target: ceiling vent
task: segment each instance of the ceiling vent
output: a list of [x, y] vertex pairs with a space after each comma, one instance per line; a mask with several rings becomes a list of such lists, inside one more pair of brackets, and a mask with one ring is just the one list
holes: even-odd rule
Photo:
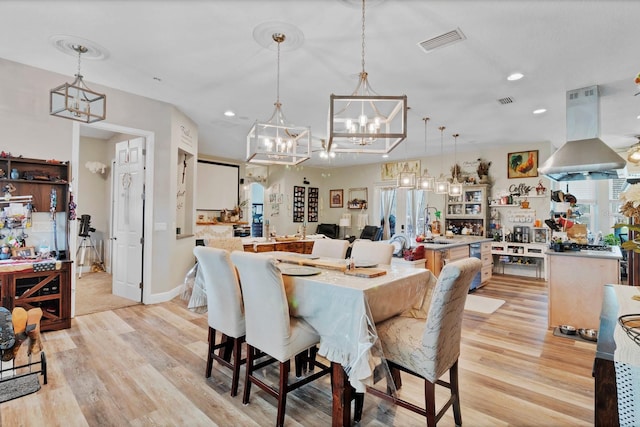
[[506, 104], [510, 104], [514, 102], [514, 99], [511, 97], [505, 97], [497, 100], [499, 103], [504, 105]]
[[417, 43], [427, 54], [439, 48], [447, 46], [452, 44], [466, 39], [466, 37], [458, 27], [456, 29], [443, 34], [424, 41]]

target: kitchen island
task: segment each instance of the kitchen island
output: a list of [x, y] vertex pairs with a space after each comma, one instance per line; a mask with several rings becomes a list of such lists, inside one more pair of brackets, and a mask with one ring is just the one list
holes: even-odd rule
[[548, 321], [548, 327], [554, 327], [565, 324], [580, 328], [598, 329], [600, 312], [602, 305], [604, 284], [620, 284], [620, 262], [622, 255], [619, 246], [612, 246], [610, 251], [602, 251], [588, 250], [556, 252], [552, 250], [547, 250], [549, 286]]
[[413, 244], [416, 246], [420, 245], [424, 247], [427, 263], [426, 267], [437, 277], [445, 263], [472, 256], [471, 245], [479, 245], [480, 249], [479, 256], [483, 263], [481, 274], [481, 283], [484, 283], [491, 278], [492, 270], [492, 264], [491, 247], [490, 243], [492, 239], [483, 237], [471, 236], [458, 236], [451, 238], [440, 237], [427, 241]]

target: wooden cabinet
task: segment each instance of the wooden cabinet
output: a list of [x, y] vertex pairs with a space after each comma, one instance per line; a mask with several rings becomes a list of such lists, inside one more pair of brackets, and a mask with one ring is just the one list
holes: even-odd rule
[[32, 203], [35, 211], [42, 212], [50, 212], [51, 202], [51, 190], [56, 189], [57, 205], [57, 212], [66, 211], [68, 207], [68, 184], [70, 180], [68, 163], [55, 160], [45, 160], [22, 158], [0, 157], [0, 185], [4, 188], [8, 184], [12, 184], [16, 190], [10, 194], [14, 196], [32, 196]]
[[[42, 308], [43, 314], [41, 321], [41, 330], [45, 331], [71, 328], [71, 308], [70, 304], [71, 294], [70, 276], [71, 266], [71, 261], [48, 261], [29, 264], [21, 264], [17, 266], [5, 265], [0, 270], [0, 277], [2, 301], [2, 305], [10, 310], [17, 306], [22, 307], [26, 310], [36, 307]], [[8, 271], [16, 268], [22, 268], [18, 271]], [[46, 271], [35, 271], [44, 267]], [[46, 268], [54, 268], [47, 271]]]
[[606, 258], [601, 258], [559, 253], [550, 252], [548, 256], [548, 267], [549, 271], [548, 326], [553, 327], [565, 324], [571, 325], [577, 328], [598, 329], [600, 320], [599, 316], [603, 300], [604, 284], [619, 284], [619, 260], [612, 257]]
[[468, 235], [483, 236], [487, 236], [488, 220], [488, 191], [489, 187], [486, 183], [485, 184], [469, 185], [463, 186], [463, 190], [461, 196], [455, 196], [447, 195], [445, 199], [445, 232], [451, 230], [455, 234], [463, 234], [463, 230], [467, 229]]
[[493, 258], [491, 248], [491, 242], [482, 242], [481, 245], [481, 259], [482, 263], [481, 276], [481, 284], [483, 284], [490, 280], [492, 276], [493, 266]]
[[243, 245], [245, 252], [267, 252], [276, 251], [291, 252], [305, 254], [311, 254], [314, 242], [310, 239], [305, 241], [278, 242], [272, 243], [268, 242], [260, 243], [251, 243]]
[[463, 245], [451, 248], [439, 250], [429, 249], [425, 249], [426, 268], [430, 270], [435, 276], [439, 276], [440, 272], [445, 264], [456, 260], [469, 257], [469, 245]]

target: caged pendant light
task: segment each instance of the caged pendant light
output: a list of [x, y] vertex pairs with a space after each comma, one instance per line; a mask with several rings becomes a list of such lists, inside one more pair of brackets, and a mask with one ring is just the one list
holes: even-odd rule
[[281, 109], [279, 94], [280, 58], [280, 45], [287, 39], [284, 33], [273, 33], [272, 38], [277, 44], [277, 79], [275, 108], [270, 118], [265, 122], [256, 122], [247, 135], [247, 162], [252, 163], [269, 165], [271, 164], [296, 165], [310, 158], [311, 142], [311, 132], [309, 126], [297, 126], [287, 123]]
[[356, 88], [351, 95], [331, 95], [328, 123], [328, 151], [356, 153], [368, 153], [385, 154], [391, 151], [406, 138], [407, 104], [407, 95], [397, 96], [381, 96], [374, 92], [368, 81], [368, 74], [365, 70], [365, 0], [362, 0], [362, 27], [361, 62], [362, 68]]
[[88, 88], [84, 82], [81, 73], [81, 55], [88, 51], [87, 47], [75, 44], [70, 47], [78, 53], [78, 70], [75, 79], [72, 83], [65, 83], [57, 87], [50, 90], [50, 115], [87, 123], [92, 123], [106, 119], [106, 95], [94, 91]]
[[449, 183], [443, 173], [442, 168], [443, 144], [443, 132], [446, 128], [444, 126], [440, 126], [439, 129], [441, 133], [441, 171], [440, 176], [436, 179], [435, 184], [435, 194], [447, 194], [449, 191]]
[[[423, 175], [419, 179], [417, 184], [417, 188], [427, 191], [434, 191], [435, 187], [435, 181], [434, 177], [430, 176], [427, 169], [424, 169]], [[423, 120], [425, 124], [424, 141], [425, 139], [425, 155], [427, 151], [427, 124], [430, 119], [429, 117], [425, 117], [421, 120]]]
[[399, 174], [398, 177], [397, 187], [399, 188], [414, 189], [416, 186], [416, 174], [410, 171], [408, 166], [408, 162], [405, 162], [403, 169]]
[[454, 140], [454, 161], [453, 178], [451, 184], [449, 185], [449, 189], [448, 194], [451, 196], [460, 196], [462, 193], [462, 183], [459, 183], [458, 178], [459, 171], [459, 167], [457, 163], [457, 139], [460, 135], [456, 133], [457, 134], [453, 134]]

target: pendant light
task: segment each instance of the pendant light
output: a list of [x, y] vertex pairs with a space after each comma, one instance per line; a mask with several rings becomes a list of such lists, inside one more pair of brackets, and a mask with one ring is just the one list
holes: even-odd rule
[[399, 188], [414, 189], [416, 186], [416, 174], [410, 171], [408, 166], [408, 162], [405, 162], [403, 169], [399, 174], [398, 177], [397, 187]]
[[[418, 180], [417, 188], [427, 191], [434, 191], [435, 185], [435, 181], [434, 177], [430, 176], [427, 169], [424, 169], [423, 175]], [[424, 138], [425, 142], [425, 155], [427, 152], [427, 124], [430, 119], [429, 117], [424, 117], [423, 119], [425, 126]]]
[[70, 47], [78, 53], [78, 70], [75, 79], [72, 83], [65, 83], [57, 87], [50, 90], [50, 115], [87, 123], [92, 123], [106, 119], [106, 95], [94, 91], [88, 88], [84, 82], [81, 73], [81, 55], [88, 52], [88, 48], [84, 46], [75, 44]]
[[632, 163], [636, 164], [640, 164], [640, 135], [636, 135], [638, 142], [631, 147], [627, 153], [627, 160]]
[[446, 128], [444, 126], [440, 126], [439, 129], [441, 133], [441, 171], [440, 175], [435, 182], [435, 194], [447, 194], [449, 191], [449, 183], [443, 173], [442, 168], [443, 146], [443, 132]]
[[456, 133], [457, 134], [453, 134], [454, 140], [454, 161], [453, 178], [452, 182], [449, 186], [448, 194], [451, 196], [460, 196], [462, 193], [462, 184], [458, 182], [457, 176], [458, 176], [457, 151], [457, 138], [460, 135]]
[[356, 88], [351, 95], [331, 95], [328, 123], [328, 151], [342, 152], [387, 154], [406, 138], [407, 104], [407, 95], [397, 96], [379, 96], [370, 86], [368, 80], [368, 74], [365, 70], [365, 0], [362, 0], [361, 64], [362, 68]]
[[251, 163], [266, 164], [296, 165], [310, 158], [311, 142], [310, 126], [296, 126], [292, 124], [287, 124], [285, 117], [282, 112], [279, 94], [280, 58], [280, 45], [287, 39], [284, 33], [273, 33], [272, 38], [277, 44], [277, 76], [275, 108], [270, 118], [265, 122], [256, 122], [247, 135], [247, 161]]

